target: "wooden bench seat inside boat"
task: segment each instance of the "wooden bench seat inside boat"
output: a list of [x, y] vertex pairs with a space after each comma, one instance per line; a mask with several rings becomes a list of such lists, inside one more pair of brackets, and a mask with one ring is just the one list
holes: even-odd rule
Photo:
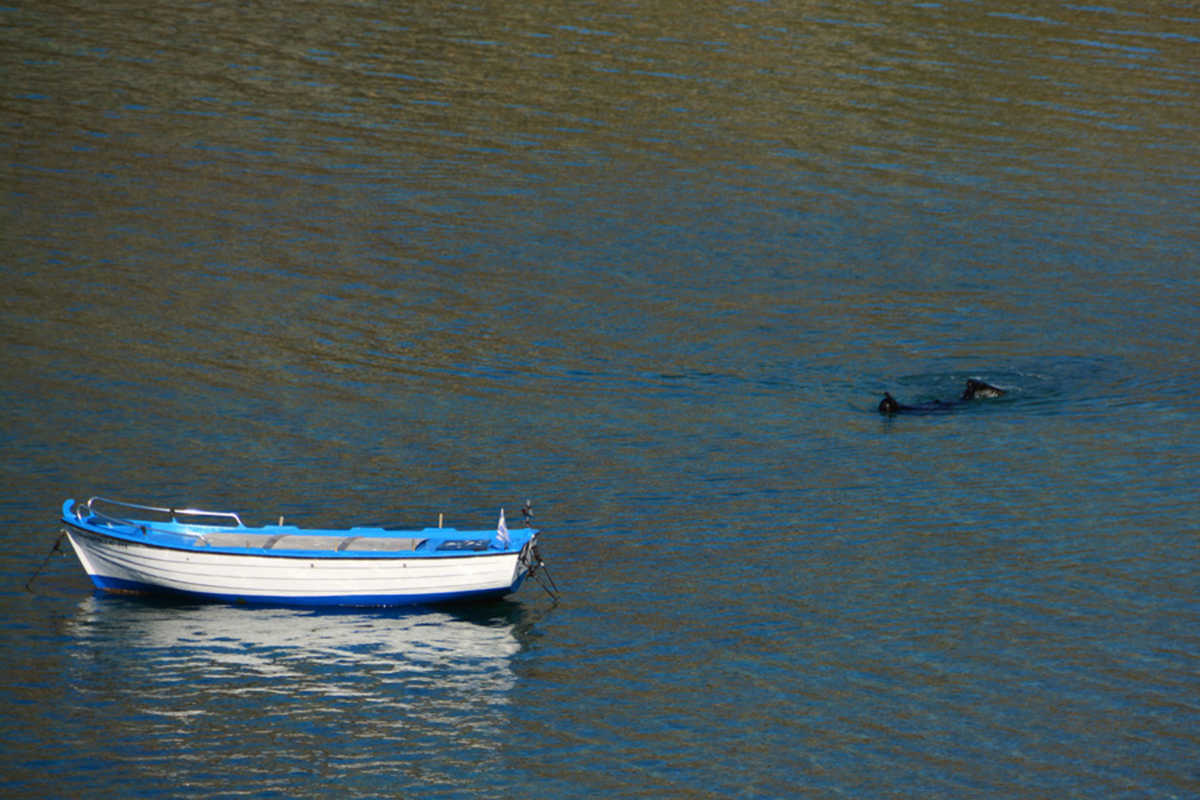
[[415, 550], [427, 540], [415, 538], [352, 536], [329, 536], [298, 534], [208, 533], [199, 539], [197, 543], [213, 547], [289, 550], [398, 552]]

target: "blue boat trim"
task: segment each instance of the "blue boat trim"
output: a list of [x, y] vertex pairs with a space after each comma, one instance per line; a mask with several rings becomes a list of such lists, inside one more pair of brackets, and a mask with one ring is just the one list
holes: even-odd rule
[[510, 556], [519, 549], [476, 551], [472, 550], [363, 552], [354, 552], [319, 550], [272, 550], [265, 552], [251, 548], [207, 547], [162, 544], [104, 529], [99, 529], [64, 520], [64, 524], [80, 533], [129, 543], [145, 548], [228, 555], [275, 560], [294, 559], [298, 560], [335, 559], [341, 561], [366, 560], [390, 560], [414, 558], [425, 560], [468, 558], [490, 558]]
[[[375, 528], [352, 528], [345, 530], [301, 529], [293, 526], [229, 527], [129, 520], [120, 525], [93, 516], [77, 517], [73, 510], [74, 500], [68, 500], [63, 504], [62, 521], [75, 530], [146, 547], [199, 553], [224, 554], [273, 559], [393, 560], [397, 558], [475, 558], [510, 555], [519, 552], [538, 532], [533, 528], [519, 528], [509, 532], [509, 545], [502, 548], [493, 543], [494, 532], [433, 528], [406, 530]], [[289, 536], [336, 540], [329, 548], [300, 549], [283, 547], [275, 550], [274, 543]], [[265, 547], [244, 547], [202, 543], [205, 536], [229, 536], [263, 538]], [[411, 549], [346, 549], [350, 542], [387, 542], [406, 539], [420, 540], [421, 544]]]
[[404, 605], [428, 605], [455, 601], [482, 600], [500, 598], [519, 589], [524, 580], [524, 574], [509, 588], [471, 592], [436, 593], [412, 595], [342, 595], [320, 596], [263, 596], [185, 592], [151, 584], [97, 575], [90, 578], [97, 589], [110, 594], [146, 595], [184, 598], [207, 602], [262, 606], [302, 606], [385, 607]]

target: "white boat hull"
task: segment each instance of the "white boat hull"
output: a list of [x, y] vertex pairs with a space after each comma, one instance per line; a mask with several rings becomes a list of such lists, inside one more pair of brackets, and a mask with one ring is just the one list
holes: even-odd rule
[[79, 560], [97, 588], [112, 592], [164, 591], [229, 602], [278, 603], [292, 605], [338, 605], [371, 606], [429, 603], [454, 599], [505, 595], [518, 589], [529, 568], [519, 552], [496, 552], [462, 555], [380, 558], [333, 558], [208, 552], [148, 545], [71, 526], [66, 532]]

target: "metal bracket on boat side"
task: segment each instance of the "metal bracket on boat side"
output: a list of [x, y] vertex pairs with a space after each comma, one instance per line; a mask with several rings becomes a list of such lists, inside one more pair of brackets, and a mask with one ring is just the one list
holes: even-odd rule
[[[531, 540], [523, 548], [520, 556], [521, 560], [528, 568], [527, 576], [533, 578], [547, 593], [556, 604], [560, 598], [560, 593], [556, 584], [549, 572], [535, 542]], [[548, 584], [542, 580], [543, 574]]]

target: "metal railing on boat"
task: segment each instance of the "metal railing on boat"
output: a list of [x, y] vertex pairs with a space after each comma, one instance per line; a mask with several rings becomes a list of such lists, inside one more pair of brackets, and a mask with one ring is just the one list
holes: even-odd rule
[[[85, 506], [89, 515], [105, 520], [121, 524], [132, 524], [131, 520], [116, 516], [94, 508], [93, 504], [97, 502], [138, 511], [146, 511], [168, 515], [171, 522], [176, 522], [178, 516], [222, 519], [231, 520], [239, 527], [245, 527], [239, 515], [233, 512], [217, 512], [191, 508], [181, 509], [166, 507], [159, 507], [125, 502], [97, 496], [93, 496], [86, 502]], [[79, 517], [78, 507], [75, 512]]]

